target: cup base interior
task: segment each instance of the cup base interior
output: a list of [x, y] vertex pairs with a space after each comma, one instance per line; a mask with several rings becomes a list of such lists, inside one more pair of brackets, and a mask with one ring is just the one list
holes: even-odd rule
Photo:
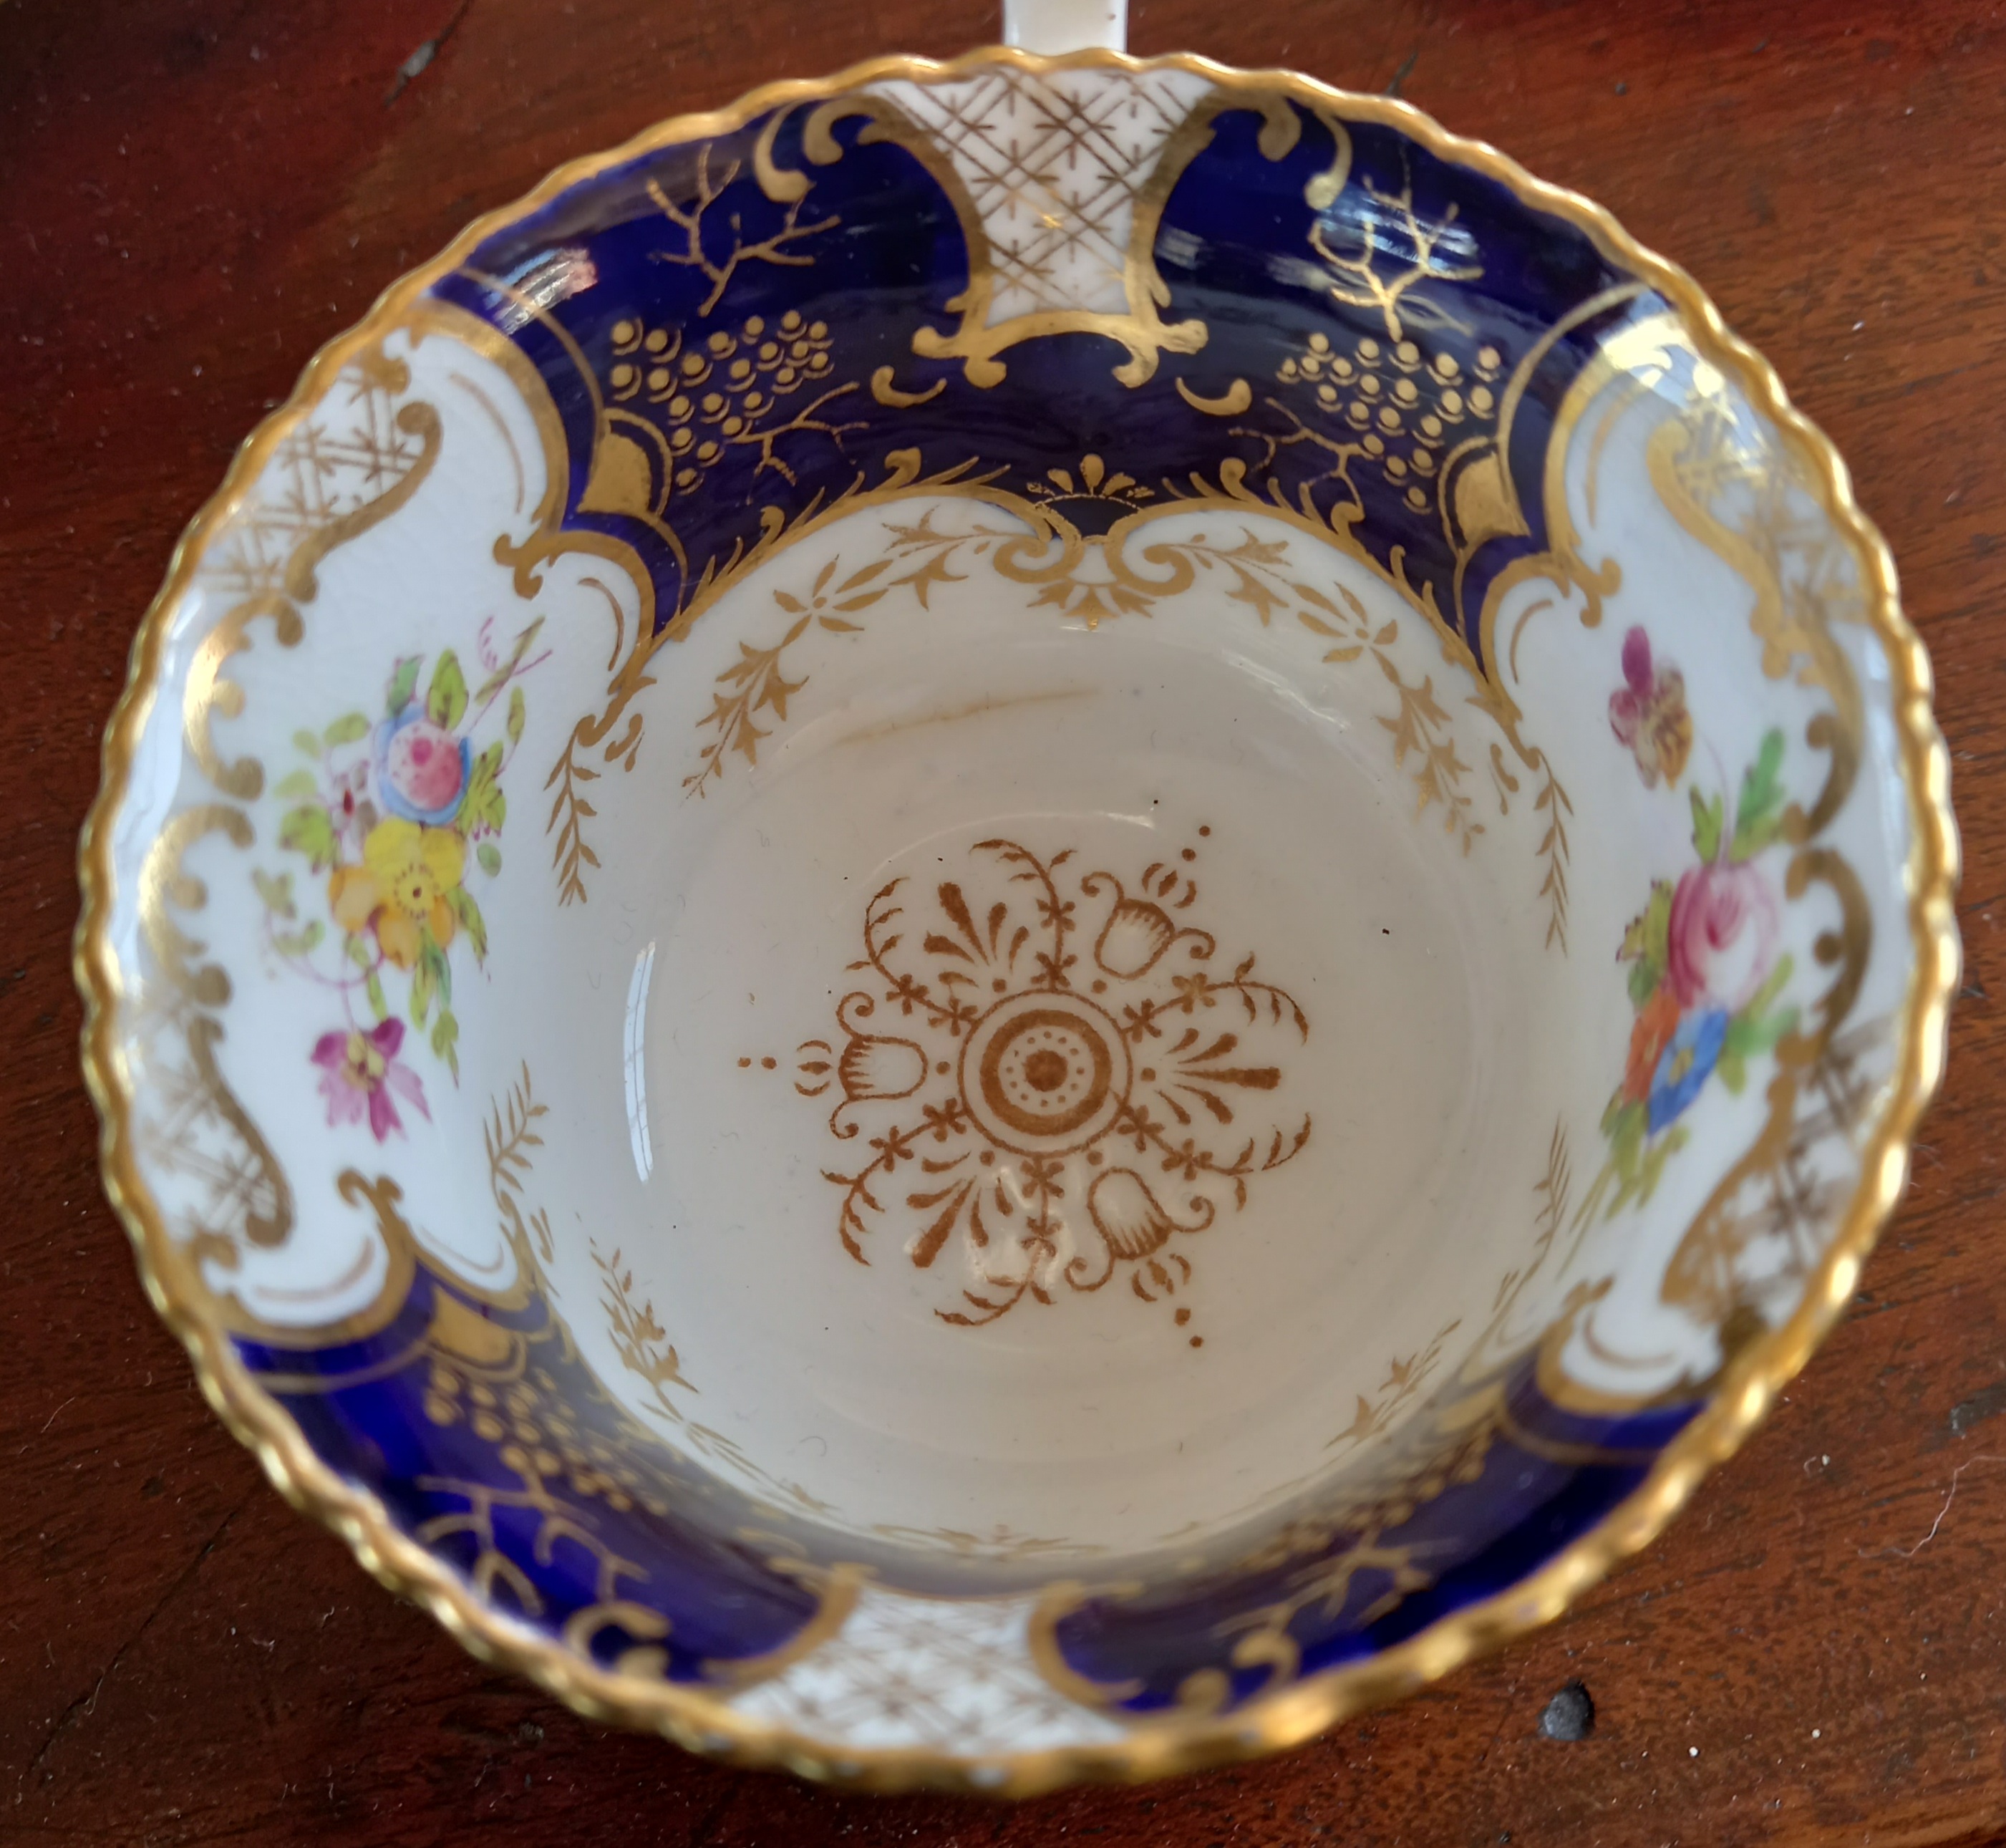
[[[1381, 674], [1308, 682], [1320, 637], [1250, 631], [1224, 651], [1216, 597], [1188, 596], [1140, 621], [1040, 623], [1024, 590], [977, 577], [908, 608], [875, 611], [868, 632], [810, 634], [772, 745], [707, 780], [667, 748], [607, 799], [620, 838], [648, 844], [608, 874], [618, 948], [588, 963], [599, 991], [628, 994], [621, 1050], [572, 1031], [575, 1095], [627, 1073], [626, 1110], [574, 1118], [577, 1160], [622, 1178], [582, 1238], [559, 1233], [553, 1280], [564, 1297], [594, 1285], [611, 1250], [671, 1330], [688, 1392], [670, 1389], [675, 1413], [726, 1439], [705, 1460], [728, 1481], [857, 1540], [986, 1567], [1189, 1548], [1291, 1504], [1392, 1441], [1422, 1380], [1459, 1361], [1534, 1235], [1522, 1133], [1538, 1104], [1506, 1050], [1538, 1042], [1539, 984], [1508, 977], [1515, 907], [1453, 816], [1429, 811], [1388, 749]], [[670, 664], [681, 692], [804, 599], [822, 567], [783, 557], [713, 612]], [[639, 1416], [663, 1423], [660, 1395], [617, 1361], [600, 1371]], [[822, 547], [839, 560], [879, 534], [862, 514]], [[547, 983], [555, 1045], [567, 981]]]

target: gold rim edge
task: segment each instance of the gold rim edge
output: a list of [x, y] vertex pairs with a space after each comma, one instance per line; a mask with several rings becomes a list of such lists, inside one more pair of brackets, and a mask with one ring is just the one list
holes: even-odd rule
[[[86, 1084], [100, 1118], [100, 1162], [107, 1194], [130, 1236], [150, 1300], [189, 1353], [206, 1398], [287, 1500], [336, 1532], [379, 1582], [417, 1602], [472, 1654], [522, 1674], [586, 1717], [656, 1730], [704, 1755], [863, 1789], [946, 1788], [995, 1796], [1026, 1797], [1075, 1781], [1140, 1780], [1260, 1755], [1297, 1744], [1364, 1709], [1403, 1695], [1558, 1616], [1585, 1590], [1659, 1535], [1710, 1470], [1738, 1448], [1850, 1300], [1863, 1262], [1903, 1192], [1916, 1125], [1941, 1083], [1961, 952], [1954, 913], [1960, 849], [1949, 799], [1949, 757], [1934, 714], [1927, 651], [1901, 608], [1892, 555], [1854, 498], [1849, 472], [1829, 440], [1792, 405], [1773, 367], [1734, 333], [1693, 277], [1633, 240], [1608, 211], [1582, 195], [1537, 179], [1488, 143], [1453, 135], [1410, 104], [1343, 91], [1291, 72], [1235, 70], [1202, 58], [1088, 52], [1057, 58], [989, 48], [948, 61], [879, 57], [823, 79], [787, 79], [756, 88], [725, 109], [668, 118], [609, 150], [561, 164], [523, 198], [474, 220], [437, 257], [391, 283], [361, 321], [321, 347], [287, 400], [242, 443], [221, 485], [188, 526], [132, 645], [127, 681], [104, 737], [101, 782], [79, 843], [83, 908], [73, 945]], [[1237, 92], [1266, 89], [1395, 127], [1436, 155], [1499, 181], [1523, 202], [1585, 231], [1607, 255], [1646, 281], [1685, 317], [1701, 351], [1726, 372], [1811, 465], [1828, 512], [1874, 579], [1867, 621], [1888, 650], [1911, 834], [1906, 871], [1913, 964], [1890, 1097], [1834, 1241], [1793, 1315], [1735, 1357], [1705, 1408], [1661, 1454], [1643, 1484], [1589, 1529], [1516, 1586], [1451, 1614], [1371, 1660], [1325, 1671], [1224, 1717], [1144, 1723], [1120, 1741], [972, 1758], [924, 1748], [846, 1751], [783, 1727], [746, 1720], [703, 1689], [602, 1671], [478, 1602], [458, 1575], [392, 1526], [378, 1497], [338, 1477], [311, 1449], [291, 1416], [252, 1379], [201, 1301], [133, 1164], [125, 1089], [111, 1039], [119, 985], [107, 939], [111, 832], [153, 691], [167, 625], [215, 531], [238, 509], [269, 456], [354, 354], [484, 240], [574, 185], [669, 144], [729, 132], [765, 111], [895, 79], [940, 81], [1001, 63], [1033, 73], [1076, 68], [1187, 71]]]

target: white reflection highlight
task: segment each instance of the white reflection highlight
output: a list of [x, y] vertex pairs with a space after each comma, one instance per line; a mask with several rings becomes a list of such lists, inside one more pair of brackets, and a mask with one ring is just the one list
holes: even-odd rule
[[644, 1044], [646, 1006], [656, 952], [656, 943], [653, 939], [637, 958], [630, 983], [626, 1008], [623, 1044], [625, 1099], [633, 1159], [640, 1178], [644, 1183], [652, 1176], [653, 1154], [646, 1093]]

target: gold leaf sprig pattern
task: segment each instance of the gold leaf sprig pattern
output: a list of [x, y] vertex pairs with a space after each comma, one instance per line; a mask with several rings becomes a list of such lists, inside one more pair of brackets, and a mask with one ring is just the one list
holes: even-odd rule
[[804, 600], [784, 590], [774, 593], [776, 604], [796, 619], [777, 642], [763, 648], [741, 641], [739, 659], [719, 674], [712, 709], [699, 723], [713, 734], [702, 750], [698, 769], [683, 780], [687, 794], [700, 797], [723, 773], [730, 755], [741, 755], [748, 768], [757, 763], [758, 744], [771, 733], [758, 723], [760, 714], [770, 713], [775, 723], [786, 722], [788, 700], [806, 685], [806, 677], [790, 681], [783, 670], [783, 654], [813, 626], [837, 634], [858, 632], [860, 625], [848, 620], [848, 615], [874, 604], [892, 586], [872, 583], [891, 565], [889, 558], [881, 558], [836, 581], [839, 563], [833, 558], [822, 568]]

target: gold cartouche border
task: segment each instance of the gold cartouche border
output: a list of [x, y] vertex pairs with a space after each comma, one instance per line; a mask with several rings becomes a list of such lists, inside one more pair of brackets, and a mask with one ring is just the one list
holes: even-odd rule
[[[1287, 72], [1239, 72], [1189, 55], [1141, 60], [1103, 51], [1053, 58], [987, 48], [945, 63], [899, 57], [875, 58], [823, 80], [786, 80], [756, 89], [728, 108], [659, 123], [618, 148], [561, 166], [522, 200], [476, 220], [438, 257], [392, 284], [360, 323], [321, 348], [287, 401], [244, 442], [221, 487], [186, 530], [134, 642], [128, 681], [104, 739], [102, 783], [79, 844], [83, 910], [75, 942], [86, 1080], [101, 1119], [101, 1162], [107, 1192], [135, 1245], [139, 1272], [157, 1309], [188, 1349], [205, 1396], [287, 1499], [338, 1533], [379, 1581], [421, 1604], [475, 1656], [523, 1674], [587, 1718], [657, 1730], [693, 1751], [864, 1789], [940, 1787], [1021, 1797], [1081, 1779], [1138, 1780], [1252, 1757], [1296, 1744], [1363, 1709], [1406, 1694], [1557, 1616], [1621, 1560], [1651, 1543], [1711, 1469], [1737, 1450], [1852, 1296], [1865, 1257], [1905, 1188], [1912, 1135], [1944, 1072], [1948, 1009], [1961, 963], [1953, 904], [1959, 865], [1947, 752], [1933, 715], [1928, 655], [1899, 607], [1895, 564], [1883, 540], [1854, 502], [1848, 470], [1828, 439], [1792, 407], [1772, 367], [1736, 336], [1691, 276], [1636, 243], [1606, 210], [1579, 195], [1538, 181], [1489, 145], [1452, 135], [1409, 104], [1340, 91]], [[853, 1750], [742, 1716], [705, 1688], [611, 1673], [479, 1602], [460, 1575], [395, 1527], [376, 1495], [338, 1477], [312, 1450], [292, 1417], [245, 1368], [142, 1181], [133, 1160], [130, 1083], [114, 1044], [119, 976], [109, 940], [112, 828], [158, 678], [168, 625], [210, 540], [248, 498], [271, 455], [355, 353], [391, 330], [418, 294], [457, 268], [483, 241], [599, 172], [670, 145], [731, 132], [760, 114], [895, 79], [937, 83], [1000, 66], [1039, 76], [1063, 69], [1182, 70], [1236, 93], [1278, 93], [1349, 119], [1392, 126], [1438, 157], [1500, 181], [1525, 205], [1570, 223], [1682, 312], [1698, 351], [1731, 378], [1810, 467], [1828, 516], [1851, 543], [1867, 579], [1867, 620], [1888, 652], [1911, 840], [1906, 877], [1913, 955], [1890, 1096], [1833, 1242], [1791, 1318], [1736, 1354], [1705, 1408], [1659, 1455], [1646, 1480], [1595, 1526], [1511, 1589], [1453, 1613], [1374, 1657], [1315, 1674], [1227, 1715], [1145, 1721], [1117, 1741], [973, 1758], [927, 1748]]]

